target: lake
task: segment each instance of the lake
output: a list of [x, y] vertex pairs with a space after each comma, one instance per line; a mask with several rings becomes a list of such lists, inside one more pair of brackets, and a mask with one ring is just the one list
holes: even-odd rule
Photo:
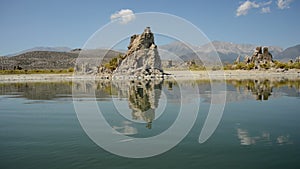
[[[103, 168], [107, 169], [128, 168], [170, 168], [174, 169], [179, 168], [256, 168], [300, 168], [300, 80], [286, 80], [248, 79], [250, 80], [227, 80], [226, 83], [215, 81], [215, 83], [226, 86], [226, 91], [211, 92], [211, 81], [200, 80], [194, 81], [126, 81], [112, 82], [108, 81], [46, 82], [11, 83], [0, 83], [0, 168], [6, 169], [11, 168], [52, 168]], [[91, 107], [80, 109], [81, 103], [95, 103], [112, 130], [104, 130], [106, 125], [93, 116]], [[146, 156], [161, 148], [162, 150], [174, 142], [174, 146], [166, 149], [171, 149], [148, 158], [133, 158], [123, 157], [110, 152], [110, 148], [122, 155], [140, 153]], [[222, 103], [212, 103], [212, 95], [221, 96], [226, 95], [224, 111], [220, 113], [209, 112], [210, 108]], [[146, 144], [149, 140], [143, 138], [152, 138], [171, 129], [177, 125], [168, 137], [153, 143]], [[124, 140], [112, 140], [118, 135]], [[200, 133], [206, 138], [199, 141]], [[102, 140], [106, 144], [102, 146], [98, 146]], [[117, 146], [129, 143], [127, 147]], [[212, 121], [207, 123], [209, 116]], [[79, 112], [81, 109], [87, 112]], [[184, 126], [188, 129], [180, 129]], [[198, 104], [195, 100], [200, 100]], [[206, 131], [205, 126], [209, 126]], [[193, 113], [194, 108], [197, 112]], [[178, 119], [187, 119], [182, 121]]]

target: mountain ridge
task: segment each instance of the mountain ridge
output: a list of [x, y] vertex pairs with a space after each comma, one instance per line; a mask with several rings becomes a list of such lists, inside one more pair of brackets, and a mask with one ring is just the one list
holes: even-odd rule
[[287, 48], [281, 52], [278, 56], [278, 58], [282, 60], [287, 61], [287, 59], [291, 59], [294, 60], [295, 58], [300, 56], [300, 44], [290, 47]]
[[72, 48], [61, 46], [63, 47], [55, 47], [41, 46], [37, 46], [39, 47], [35, 47], [19, 51], [20, 52], [12, 53], [4, 56], [10, 57], [12, 56], [16, 56], [27, 52], [38, 51], [46, 51], [61, 52], [68, 52], [72, 50]]
[[33, 51], [27, 52], [14, 56], [6, 57], [8, 56], [0, 57], [0, 69], [4, 70], [21, 69], [66, 69], [71, 68], [75, 66], [76, 60], [79, 56], [86, 59], [103, 58], [102, 63], [106, 63], [110, 61], [114, 57], [116, 57], [122, 53], [116, 51], [104, 49], [84, 50], [78, 49], [74, 49], [76, 50], [71, 50], [67, 52], [49, 51]]
[[[234, 62], [235, 60], [238, 56], [245, 57], [246, 55], [251, 56], [257, 46], [262, 46], [264, 45], [246, 44], [237, 44], [229, 42], [215, 41], [210, 42], [212, 43], [205, 44], [201, 46], [196, 46], [186, 45], [182, 43], [177, 41], [166, 45], [160, 46], [161, 49], [166, 50], [172, 53], [176, 53], [179, 57], [185, 60], [189, 60], [189, 58], [194, 59], [198, 58], [197, 55], [204, 56], [208, 56], [217, 52], [223, 62]], [[281, 47], [275, 46], [267, 46], [275, 59], [277, 58], [277, 57], [283, 50]], [[193, 48], [193, 50], [190, 49], [189, 46]], [[163, 59], [166, 56], [162, 56]]]

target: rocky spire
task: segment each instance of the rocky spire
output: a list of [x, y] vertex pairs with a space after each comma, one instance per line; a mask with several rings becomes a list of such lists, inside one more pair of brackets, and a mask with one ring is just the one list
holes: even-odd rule
[[256, 47], [256, 48], [251, 58], [251, 62], [254, 62], [252, 63], [256, 62], [260, 63], [261, 62], [271, 62], [272, 60], [272, 54], [269, 52], [267, 47], [261, 48], [263, 47]]
[[240, 55], [238, 55], [235, 61], [235, 63], [240, 63]]
[[126, 53], [123, 58], [124, 58], [119, 64], [119, 65], [113, 73], [113, 76], [117, 77], [118, 76], [134, 76], [138, 77], [143, 76], [141, 77], [148, 76], [162, 76], [163, 72], [161, 66], [161, 61], [160, 57], [158, 53], [157, 47], [154, 42], [154, 36], [150, 29], [150, 27], [146, 27], [143, 33], [139, 35], [132, 35], [130, 39], [130, 43], [128, 47], [128, 51]]

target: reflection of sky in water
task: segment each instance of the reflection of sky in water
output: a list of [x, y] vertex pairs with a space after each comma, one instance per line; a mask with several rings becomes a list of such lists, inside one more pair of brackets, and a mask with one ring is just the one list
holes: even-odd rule
[[294, 141], [290, 140], [290, 135], [287, 134], [287, 135], [278, 136], [277, 139], [277, 143], [281, 145], [288, 144], [293, 144], [293, 142]]
[[138, 133], [137, 129], [129, 125], [133, 124], [132, 123], [128, 121], [123, 121], [122, 124], [124, 126], [113, 126], [112, 128], [118, 132], [114, 132], [113, 130], [113, 133], [117, 134], [132, 135], [133, 135]]
[[237, 135], [241, 145], [245, 145], [245, 146], [257, 144], [263, 143], [267, 145], [277, 144], [282, 145], [289, 144], [293, 144], [292, 140], [290, 139], [290, 135], [288, 134], [284, 135], [274, 136], [274, 138], [272, 141], [271, 133], [264, 131], [263, 133], [262, 131], [260, 135], [252, 135], [245, 129], [237, 128]]
[[255, 144], [256, 142], [255, 140], [258, 138], [250, 137], [248, 132], [245, 130], [237, 128], [239, 129], [237, 129], [238, 137], [240, 140], [241, 145], [248, 145]]

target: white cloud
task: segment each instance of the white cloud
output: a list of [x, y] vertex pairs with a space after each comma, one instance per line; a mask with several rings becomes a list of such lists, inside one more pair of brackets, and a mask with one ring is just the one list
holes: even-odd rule
[[294, 0], [277, 0], [277, 5], [279, 9], [285, 9], [290, 7], [290, 5], [289, 7], [290, 3]]
[[261, 8], [261, 13], [271, 13], [271, 11], [270, 7], [265, 7]]
[[270, 1], [259, 3], [260, 6], [265, 6], [273, 4], [272, 3], [272, 1], [270, 0]]
[[236, 16], [247, 15], [249, 10], [253, 8], [259, 8], [260, 6], [260, 5], [254, 2], [252, 2], [248, 0], [246, 1], [239, 6], [236, 11]]
[[120, 19], [120, 23], [122, 24], [126, 24], [135, 19], [135, 15], [133, 11], [129, 9], [123, 9], [111, 15], [110, 19], [113, 20]]
[[264, 6], [268, 6], [272, 4], [272, 0], [264, 2], [257, 3], [253, 1], [248, 0], [244, 2], [237, 8], [236, 12], [236, 16], [238, 16], [247, 15], [249, 10], [251, 10], [253, 8], [261, 8], [261, 13], [270, 13], [271, 11], [270, 7], [266, 7]]

